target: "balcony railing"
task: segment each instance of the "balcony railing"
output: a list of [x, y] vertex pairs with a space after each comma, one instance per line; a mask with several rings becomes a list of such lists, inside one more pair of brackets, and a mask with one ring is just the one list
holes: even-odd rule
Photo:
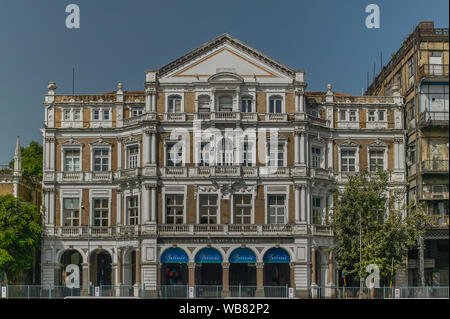
[[141, 173], [141, 169], [139, 168], [130, 168], [126, 169], [122, 169], [118, 171], [118, 178], [121, 179], [133, 179], [138, 177]]
[[449, 73], [449, 65], [447, 64], [424, 64], [419, 68], [419, 73], [421, 77], [448, 77]]
[[419, 124], [421, 127], [430, 126], [448, 126], [449, 124], [449, 112], [433, 111], [425, 111], [420, 114], [419, 119]]
[[165, 121], [176, 122], [182, 122], [186, 121], [186, 113], [164, 113], [164, 119]]
[[283, 122], [287, 121], [287, 113], [266, 113], [265, 116], [265, 121], [278, 122]]
[[449, 215], [430, 215], [432, 220], [432, 225], [433, 227], [444, 228], [448, 228], [449, 226]]
[[190, 234], [190, 235], [201, 234], [223, 234], [221, 235], [234, 234], [238, 235], [245, 234], [257, 234], [261, 235], [286, 234], [292, 234], [294, 229], [293, 225], [287, 224], [211, 224], [185, 224], [181, 225], [169, 224], [161, 224], [159, 227], [159, 233], [163, 235]]
[[421, 165], [422, 173], [447, 173], [448, 175], [449, 169], [449, 160], [423, 160]]

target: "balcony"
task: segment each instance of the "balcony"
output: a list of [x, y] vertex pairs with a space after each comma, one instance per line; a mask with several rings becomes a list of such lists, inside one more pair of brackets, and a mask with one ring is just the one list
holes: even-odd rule
[[64, 172], [57, 172], [57, 182], [80, 182], [84, 181], [84, 172], [80, 171], [70, 172], [66, 172], [62, 171]]
[[137, 116], [126, 118], [123, 121], [123, 125], [126, 126], [131, 126], [140, 123], [144, 121], [156, 121], [157, 119], [156, 113], [144, 113], [144, 114]]
[[188, 171], [187, 167], [177, 166], [169, 166], [167, 167], [162, 167], [160, 170], [160, 172], [161, 176], [166, 177], [187, 177], [188, 175]]
[[423, 200], [430, 200], [445, 199], [449, 199], [449, 195], [448, 184], [432, 185], [427, 184], [423, 184], [422, 187], [422, 193], [420, 198]]
[[431, 223], [433, 228], [448, 228], [449, 226], [449, 215], [430, 215], [431, 219], [432, 219]]
[[126, 169], [122, 169], [118, 171], [118, 179], [121, 180], [134, 179], [140, 176], [141, 174], [141, 169], [139, 168], [130, 168]]
[[186, 120], [186, 113], [164, 113], [164, 121], [171, 122], [185, 122]]
[[424, 128], [427, 127], [448, 127], [449, 125], [449, 112], [426, 111], [425, 111], [420, 114], [418, 123], [420, 127]]
[[46, 228], [46, 235], [54, 235], [60, 237], [71, 237], [69, 238], [78, 237], [85, 238], [90, 237], [94, 238], [115, 237], [119, 236], [124, 237], [132, 237], [140, 235], [142, 233], [140, 225], [131, 225], [127, 226], [90, 226], [92, 227], [84, 226], [65, 226], [49, 228]]
[[447, 64], [423, 64], [419, 69], [419, 77], [424, 78], [424, 77], [432, 79], [435, 78], [441, 79], [444, 78], [448, 78], [449, 74], [449, 65]]
[[311, 233], [312, 235], [327, 236], [333, 236], [333, 232], [331, 227], [326, 225], [311, 225]]
[[448, 174], [449, 172], [449, 160], [423, 160], [422, 163], [421, 168], [422, 174]]
[[310, 171], [310, 176], [314, 178], [320, 179], [324, 179], [329, 180], [333, 179], [333, 173], [332, 169], [315, 168], [311, 168]]
[[172, 236], [183, 235], [208, 235], [212, 234], [221, 235], [233, 235], [240, 236], [244, 234], [253, 235], [268, 236], [289, 235], [293, 234], [294, 226], [289, 224], [211, 224], [183, 224], [179, 225], [171, 224], [162, 224], [158, 227], [160, 235], [168, 235]]
[[287, 120], [287, 113], [265, 113], [265, 118], [264, 116], [265, 121], [270, 122], [286, 122]]
[[92, 171], [94, 172], [89, 172], [86, 176], [86, 181], [97, 182], [111, 182], [113, 179], [113, 173], [110, 171]]
[[309, 120], [311, 124], [320, 126], [325, 127], [329, 127], [330, 125], [330, 121], [325, 119], [319, 118], [321, 117], [316, 117], [308, 114], [308, 120]]

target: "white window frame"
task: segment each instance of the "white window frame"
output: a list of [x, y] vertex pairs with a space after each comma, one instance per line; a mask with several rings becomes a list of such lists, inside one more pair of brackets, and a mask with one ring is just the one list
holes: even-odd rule
[[[181, 186], [183, 190], [176, 190], [171, 188], [170, 185], [168, 185], [162, 187], [162, 208], [163, 224], [167, 224], [166, 207], [165, 195], [183, 195], [183, 224], [186, 224], [186, 215], [187, 203], [186, 205], [187, 199], [187, 186]], [[175, 185], [178, 189], [181, 185]], [[181, 225], [179, 224], [174, 224], [177, 225]], [[198, 202], [197, 205], [198, 207]]]
[[[278, 142], [279, 146], [281, 143], [283, 147], [283, 165], [282, 167], [286, 167], [287, 165], [287, 140], [285, 140], [279, 139]], [[279, 167], [281, 166], [270, 166], [270, 140], [268, 140], [266, 144], [266, 166], [269, 167]], [[276, 161], [278, 162], [278, 155]], [[278, 148], [277, 150], [277, 155], [278, 153]]]
[[[144, 113], [144, 109], [141, 107], [130, 107], [130, 117], [136, 117], [140, 116]], [[141, 113], [136, 115], [133, 114], [136, 111]]]
[[198, 93], [196, 98], [195, 103], [196, 112], [200, 112], [199, 106], [199, 102], [200, 98], [204, 97], [208, 97], [209, 99], [208, 110], [210, 113], [211, 109], [211, 105], [213, 100], [212, 99], [211, 95], [209, 93], [205, 93], [201, 92], [203, 93]]
[[[312, 194], [311, 197], [311, 224], [316, 225], [324, 225], [325, 223], [325, 217], [326, 201], [326, 197], [314, 194]], [[315, 223], [313, 222], [314, 216], [314, 210], [315, 208], [314, 203], [314, 199], [317, 198], [320, 200], [320, 208], [319, 206], [321, 221], [320, 219], [320, 223]]]
[[380, 141], [376, 141], [368, 145], [367, 150], [367, 170], [370, 174], [371, 173], [370, 168], [370, 151], [383, 151], [383, 170], [387, 172], [388, 166], [388, 145], [385, 143]]
[[165, 112], [167, 113], [176, 114], [179, 112], [169, 112], [169, 101], [170, 97], [177, 96], [181, 97], [180, 107], [181, 109], [180, 113], [184, 113], [185, 112], [184, 101], [184, 92], [180, 92], [174, 91], [176, 92], [169, 91], [171, 92], [166, 92], [166, 108]]
[[[94, 226], [94, 199], [107, 199], [108, 201], [108, 226], [101, 226], [104, 227], [110, 227], [112, 226], [111, 222], [112, 216], [112, 190], [110, 189], [90, 189], [89, 197], [90, 209], [89, 217], [91, 226]], [[121, 209], [120, 207], [116, 207], [116, 209]]]
[[[360, 149], [360, 145], [356, 143], [352, 142], [349, 143], [348, 142], [344, 143], [338, 144], [338, 171], [342, 174], [354, 173], [358, 173], [360, 170], [360, 165], [359, 161], [360, 157], [359, 155]], [[355, 151], [355, 172], [340, 171], [342, 166], [341, 163], [341, 158], [342, 156], [341, 151]]]
[[71, 150], [75, 149], [79, 150], [80, 154], [80, 170], [78, 171], [72, 171], [75, 172], [82, 172], [83, 170], [83, 146], [81, 143], [74, 141], [66, 141], [68, 142], [63, 142], [61, 145], [61, 171], [65, 172], [69, 172], [65, 170], [65, 153], [67, 150]]
[[164, 150], [164, 167], [168, 167], [167, 162], [168, 161], [167, 154], [167, 150], [168, 144], [175, 144], [179, 142], [180, 142], [183, 144], [182, 149], [182, 160], [181, 165], [175, 166], [170, 166], [173, 167], [185, 167], [186, 161], [186, 155], [185, 144], [183, 141], [183, 139], [175, 140], [170, 139], [170, 137], [166, 137], [168, 138], [164, 138], [163, 148]]
[[70, 199], [77, 198], [79, 201], [79, 208], [80, 218], [79, 222], [80, 228], [82, 225], [82, 199], [83, 201], [82, 195], [82, 191], [78, 189], [69, 189], [61, 188], [60, 191], [60, 226], [65, 228], [64, 223], [65, 222], [64, 215], [64, 204], [63, 199], [66, 198], [72, 198]]
[[[125, 145], [125, 168], [128, 169], [132, 169], [139, 168], [140, 166], [140, 144], [136, 142], [134, 143], [130, 143]], [[130, 156], [129, 149], [136, 147], [137, 147], [138, 151], [137, 156], [137, 160], [136, 167], [130, 167], [129, 156]]]
[[[140, 192], [131, 192], [125, 195], [125, 219], [126, 225], [133, 226], [140, 225], [141, 219], [141, 199]], [[129, 198], [131, 198], [132, 197], [136, 197], [137, 199], [138, 206], [137, 207], [137, 224], [132, 225], [130, 222], [129, 205]]]
[[[284, 224], [288, 224], [289, 220], [289, 187], [285, 187], [278, 185], [267, 185], [265, 186], [264, 187], [264, 203], [265, 207], [264, 209], [265, 217], [264, 215], [265, 224], [268, 224], [268, 213], [269, 215], [268, 207], [269, 195], [284, 195], [285, 197]], [[271, 187], [275, 187], [279, 188], [280, 187], [285, 189], [283, 190], [275, 190]]]
[[[235, 211], [235, 200], [234, 196], [237, 195], [247, 195], [251, 197], [250, 202], [251, 213], [250, 218], [250, 224], [254, 224], [255, 222], [254, 204], [255, 200], [255, 195], [254, 193], [246, 192], [234, 192], [231, 197], [231, 224], [236, 224], [234, 219]], [[237, 225], [241, 225], [243, 224], [239, 224]]]
[[[320, 143], [314, 142], [312, 142], [310, 148], [310, 158], [311, 168], [316, 169], [324, 169], [325, 167], [325, 145]], [[313, 167], [313, 155], [314, 157], [312, 150], [313, 148], [317, 148], [320, 149], [320, 162], [319, 167]]]
[[[266, 113], [275, 114], [282, 114], [286, 113], [286, 105], [285, 107], [286, 96], [285, 92], [271, 92], [266, 94], [267, 98], [266, 99]], [[278, 96], [282, 98], [281, 103], [281, 113], [270, 113], [270, 101], [272, 97], [276, 97]], [[276, 108], [276, 106], [274, 110], [275, 112]]]
[[[249, 94], [242, 94], [239, 100], [239, 112], [244, 113], [255, 113], [256, 111], [255, 104], [255, 100], [253, 96]], [[247, 101], [251, 101], [251, 108], [250, 112], [248, 111], [242, 112], [242, 103], [244, 100]]]
[[[216, 195], [217, 197], [217, 223], [215, 224], [221, 224], [221, 201], [222, 199], [221, 192], [218, 190], [210, 192], [200, 192], [200, 190], [197, 194], [197, 198], [196, 203], [197, 207], [196, 212], [197, 210], [196, 218], [197, 224], [200, 224], [200, 200], [200, 195]], [[207, 225], [205, 224], [201, 224], [202, 225]]]
[[[83, 107], [79, 106], [73, 106], [69, 107], [61, 107], [61, 127], [83, 127]], [[75, 119], [75, 111], [79, 111], [80, 116], [79, 120]], [[69, 115], [69, 119], [65, 120], [65, 114], [67, 111]]]
[[[215, 110], [218, 112], [233, 112], [235, 108], [235, 98], [233, 93], [231, 92], [222, 92], [224, 93], [217, 94], [216, 102], [216, 106]], [[223, 97], [231, 97], [231, 108], [228, 110], [221, 110], [220, 99]]]

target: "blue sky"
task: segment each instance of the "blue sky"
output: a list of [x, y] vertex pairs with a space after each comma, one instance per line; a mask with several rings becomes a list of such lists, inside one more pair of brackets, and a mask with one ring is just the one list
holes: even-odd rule
[[[366, 85], [367, 70], [371, 75], [375, 61], [377, 74], [380, 69], [380, 50], [385, 64], [392, 53], [396, 52], [405, 38], [420, 21], [435, 21], [435, 27], [448, 27], [449, 0], [389, 0], [295, 1], [237, 0], [144, 1], [68, 0], [12, 1], [0, 0], [0, 164], [7, 163], [13, 156], [16, 136], [20, 136], [23, 145], [35, 140], [40, 142], [44, 116], [42, 103], [48, 81], [56, 81], [59, 93], [72, 93], [72, 68], [76, 67], [75, 92], [82, 94], [114, 91], [118, 82], [123, 82], [125, 90], [143, 90], [144, 70], [151, 68], [158, 68], [223, 33], [227, 33], [292, 68], [306, 70], [307, 74], [308, 90], [325, 90], [327, 84], [331, 82], [335, 91], [358, 95]], [[79, 5], [81, 13], [81, 29], [65, 28], [65, 7], [72, 2]], [[364, 22], [366, 18], [365, 7], [373, 2], [380, 7], [380, 29], [367, 29]]]

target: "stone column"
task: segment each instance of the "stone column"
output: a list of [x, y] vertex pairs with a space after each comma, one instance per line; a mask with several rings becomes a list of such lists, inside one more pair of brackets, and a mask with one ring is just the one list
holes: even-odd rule
[[305, 112], [304, 101], [304, 95], [302, 92], [299, 96], [299, 111], [301, 112]]
[[305, 134], [304, 132], [300, 132], [300, 163], [301, 165], [305, 165], [306, 164], [305, 155], [305, 149], [306, 151], [305, 144]]
[[263, 297], [264, 295], [264, 263], [262, 262], [257, 262], [256, 265], [256, 271], [257, 287], [255, 293], [255, 297]]
[[122, 167], [122, 140], [123, 139], [119, 138], [117, 140], [117, 170], [120, 170]]
[[157, 187], [156, 185], [151, 187], [151, 213], [150, 220], [152, 223], [157, 221], [156, 220], [157, 202], [156, 186]]
[[328, 275], [327, 282], [326, 297], [331, 298], [335, 297], [334, 296], [334, 289], [333, 287], [335, 286], [333, 276], [334, 271], [333, 256], [333, 250], [331, 250], [329, 251], [328, 260]]
[[292, 289], [293, 287], [295, 292], [295, 266], [294, 263], [291, 262], [290, 265], [290, 286]]
[[149, 184], [145, 184], [142, 190], [142, 224], [145, 224], [149, 222], [150, 220], [150, 194], [149, 194], [151, 187]]
[[88, 272], [88, 263], [83, 263], [82, 266], [82, 288], [81, 295], [85, 296], [89, 295], [89, 291]]
[[312, 246], [311, 249], [311, 296], [314, 300], [315, 299], [318, 297], [317, 281], [316, 266], [316, 247]]
[[301, 186], [299, 185], [295, 185], [295, 223], [300, 223], [301, 219], [300, 218], [300, 207], [301, 203], [300, 198], [300, 190]]
[[157, 150], [156, 139], [156, 132], [153, 132], [151, 135], [151, 157], [150, 162], [152, 165], [156, 164], [156, 154]]
[[327, 167], [332, 170], [333, 168], [333, 141], [331, 140], [328, 141], [327, 150]]
[[229, 297], [231, 294], [229, 288], [229, 271], [230, 263], [226, 262], [223, 262], [222, 265], [222, 298], [227, 297]]
[[151, 112], [151, 91], [148, 89], [146, 89], [145, 108], [145, 112], [147, 113]]
[[156, 112], [156, 92], [154, 92], [152, 93], [151, 102], [152, 100], [151, 104], [151, 108], [152, 112]]
[[149, 129], [145, 129], [147, 130], [144, 130], [142, 145], [142, 155], [143, 165], [140, 166], [145, 166], [149, 164], [150, 164], [150, 154], [151, 150], [150, 139], [149, 135], [151, 134]]
[[195, 272], [196, 266], [195, 262], [191, 262], [189, 263], [188, 264], [188, 273], [189, 271], [188, 278], [188, 286], [191, 287], [195, 287]]
[[117, 226], [123, 225], [122, 220], [122, 194], [123, 194], [121, 190], [117, 190], [116, 196], [117, 198], [116, 216]]
[[139, 289], [141, 278], [140, 280], [141, 274], [141, 267], [140, 263], [141, 257], [141, 251], [138, 247], [136, 250], [135, 275], [136, 281], [135, 279], [134, 292], [134, 296], [138, 297], [139, 295]]
[[307, 224], [311, 224], [311, 194], [310, 185], [305, 185], [306, 191], [306, 220]]
[[306, 212], [307, 208], [306, 204], [306, 189], [305, 185], [300, 185], [301, 201], [300, 199], [301, 215], [301, 220], [302, 222], [306, 222], [307, 221], [306, 216]]
[[297, 133], [298, 132], [294, 132], [294, 164], [297, 165], [299, 164], [299, 137]]

